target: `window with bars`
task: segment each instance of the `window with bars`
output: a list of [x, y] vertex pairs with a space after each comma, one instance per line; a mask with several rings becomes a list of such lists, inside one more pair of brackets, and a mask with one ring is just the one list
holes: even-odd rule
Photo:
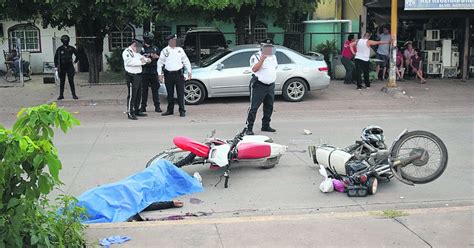
[[125, 49], [131, 42], [135, 37], [135, 32], [134, 28], [130, 25], [123, 26], [125, 27], [120, 28], [116, 26], [109, 31], [109, 46], [110, 50], [119, 49]]
[[14, 49], [19, 50], [17, 46], [17, 41], [19, 37], [20, 40], [21, 51], [33, 52], [33, 53], [37, 52], [41, 52], [40, 33], [40, 29], [35, 26], [31, 24], [19, 24], [12, 27], [8, 29], [9, 41], [9, 46], [10, 50]]
[[[255, 24], [254, 33], [255, 41], [259, 42], [267, 38], [267, 28], [266, 24], [262, 23], [263, 22], [259, 22]], [[248, 36], [249, 33], [249, 28], [247, 23], [245, 30], [245, 31]]]
[[156, 35], [155, 40], [158, 41], [159, 44], [165, 44], [166, 38], [167, 36], [171, 35], [171, 31], [172, 31], [171, 27], [163, 25], [156, 25], [154, 29], [154, 34]]

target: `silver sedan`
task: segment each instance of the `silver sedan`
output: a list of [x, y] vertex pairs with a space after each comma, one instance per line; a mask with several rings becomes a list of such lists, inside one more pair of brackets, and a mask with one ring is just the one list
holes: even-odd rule
[[[186, 82], [185, 91], [185, 96], [186, 104], [195, 105], [202, 103], [207, 98], [220, 97], [249, 96], [249, 83], [252, 73], [249, 63], [250, 57], [255, 53], [259, 51], [258, 45], [241, 45], [230, 49], [220, 50], [205, 59], [201, 61], [200, 65], [193, 65], [193, 79]], [[330, 82], [327, 65], [321, 56], [312, 56], [304, 55], [283, 46], [276, 46], [276, 54], [279, 65], [277, 71], [277, 79], [275, 83], [275, 95], [283, 95], [285, 100], [295, 102], [302, 101], [304, 97], [309, 91], [325, 89], [329, 86]], [[160, 87], [160, 94], [166, 94], [165, 87]]]

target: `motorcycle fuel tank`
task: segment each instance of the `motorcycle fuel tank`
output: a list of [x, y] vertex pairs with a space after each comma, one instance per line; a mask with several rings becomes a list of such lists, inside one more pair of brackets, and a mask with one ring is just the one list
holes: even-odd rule
[[239, 159], [257, 159], [269, 157], [271, 154], [271, 148], [270, 144], [262, 143], [256, 143], [244, 142], [238, 144], [237, 149], [238, 152], [237, 157]]
[[318, 164], [322, 165], [326, 168], [330, 167], [335, 169], [337, 173], [341, 174], [345, 174], [346, 172], [345, 166], [347, 162], [351, 159], [352, 155], [346, 152], [334, 147], [328, 146], [318, 146], [315, 150], [315, 154]]

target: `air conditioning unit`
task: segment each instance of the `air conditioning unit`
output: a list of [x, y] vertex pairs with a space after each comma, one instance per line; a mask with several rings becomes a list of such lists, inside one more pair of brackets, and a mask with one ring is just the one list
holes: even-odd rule
[[458, 76], [458, 68], [456, 67], [443, 67], [442, 70], [442, 78], [454, 78]]
[[426, 73], [432, 75], [437, 75], [441, 74], [441, 63], [428, 63], [427, 66]]
[[426, 36], [425, 34], [426, 39], [424, 40], [429, 41], [439, 41], [440, 39], [440, 30], [436, 30], [432, 29], [433, 30], [426, 30]]
[[448, 29], [450, 30], [440, 30], [440, 39], [445, 39], [454, 40], [455, 38], [455, 30], [454, 30]]
[[427, 53], [427, 62], [430, 63], [440, 63], [441, 61], [441, 52], [439, 51], [426, 51]]
[[447, 39], [443, 40], [442, 41], [442, 63], [444, 67], [448, 67], [453, 65], [451, 65], [451, 61], [452, 49], [451, 40], [445, 40]]
[[451, 57], [451, 66], [455, 67], [459, 67], [459, 52], [452, 52]]
[[422, 50], [436, 50], [437, 47], [441, 47], [440, 41], [431, 41], [425, 40], [423, 46], [422, 45]]

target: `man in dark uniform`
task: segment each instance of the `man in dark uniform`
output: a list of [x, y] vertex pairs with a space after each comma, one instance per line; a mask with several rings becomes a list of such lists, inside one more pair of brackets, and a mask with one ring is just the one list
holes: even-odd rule
[[153, 100], [155, 108], [155, 112], [161, 113], [162, 111], [160, 107], [159, 96], [159, 92], [160, 84], [158, 81], [158, 76], [156, 68], [157, 66], [157, 61], [159, 57], [159, 49], [155, 46], [152, 45], [154, 36], [152, 32], [147, 32], [143, 34], [144, 41], [144, 45], [140, 53], [145, 57], [150, 58], [151, 62], [142, 66], [142, 91], [140, 111], [142, 112], [146, 112], [147, 103], [148, 97], [148, 88], [151, 87], [152, 95]]
[[69, 45], [70, 39], [68, 35], [63, 35], [60, 39], [63, 45], [57, 48], [54, 58], [55, 67], [59, 69], [58, 70], [60, 81], [60, 94], [58, 100], [65, 99], [63, 94], [64, 92], [66, 73], [67, 75], [73, 99], [78, 99], [78, 98], [75, 92], [74, 77], [75, 73], [75, 69], [73, 63], [72, 55], [76, 56], [75, 57], [74, 63], [78, 63], [78, 58], [77, 51], [74, 47]]
[[166, 113], [161, 114], [164, 116], [173, 115], [174, 109], [174, 91], [176, 87], [179, 108], [180, 116], [185, 118], [185, 101], [184, 97], [185, 79], [183, 75], [183, 68], [185, 68], [187, 72], [187, 79], [190, 80], [192, 76], [191, 71], [191, 65], [187, 56], [182, 48], [176, 46], [177, 40], [176, 34], [167, 37], [168, 42], [168, 46], [163, 49], [160, 54], [157, 67], [158, 74], [160, 78], [160, 81], [165, 81], [167, 92], [168, 105]]
[[246, 135], [253, 135], [253, 128], [257, 112], [263, 102], [263, 106], [262, 131], [271, 132], [275, 132], [276, 130], [270, 127], [270, 123], [273, 110], [274, 99], [275, 83], [277, 76], [277, 71], [278, 63], [275, 54], [276, 52], [271, 39], [267, 39], [261, 42], [261, 50], [250, 57], [250, 66], [253, 73], [250, 83], [250, 106], [248, 111], [247, 124], [247, 128]]

